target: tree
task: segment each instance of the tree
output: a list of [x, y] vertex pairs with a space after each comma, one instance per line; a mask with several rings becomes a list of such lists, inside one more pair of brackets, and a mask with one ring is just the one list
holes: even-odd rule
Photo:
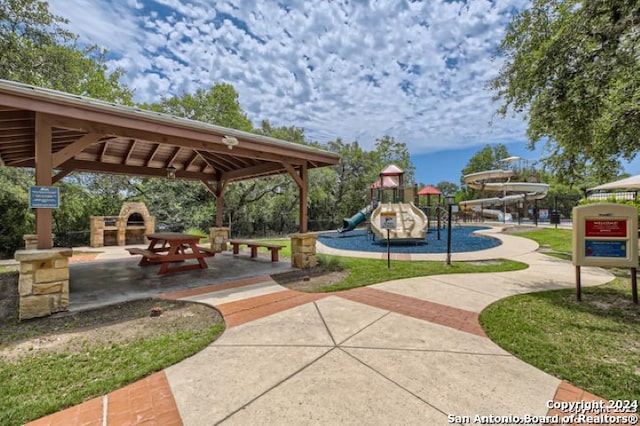
[[106, 51], [100, 49], [96, 46], [89, 46], [81, 50], [76, 46], [77, 36], [63, 29], [61, 25], [67, 23], [66, 19], [49, 13], [47, 2], [35, 0], [0, 0], [0, 78], [11, 80], [123, 104], [132, 104], [132, 92], [118, 81], [125, 72], [120, 68], [109, 74], [106, 64]]
[[33, 183], [33, 174], [24, 169], [14, 168], [2, 168], [0, 171], [0, 196], [0, 258], [5, 258], [13, 255], [16, 250], [24, 246], [23, 236], [28, 233], [32, 232], [34, 221], [34, 216], [29, 207], [29, 198], [28, 187]]
[[245, 131], [253, 131], [253, 125], [241, 108], [238, 99], [238, 94], [232, 85], [227, 83], [217, 83], [208, 90], [198, 89], [195, 94], [185, 94], [168, 98], [163, 98], [159, 104], [143, 105], [145, 108], [189, 119]]
[[528, 115], [527, 133], [531, 149], [542, 140], [550, 153], [544, 164], [566, 182], [571, 182], [585, 173], [585, 167], [592, 165], [599, 181], [615, 177], [620, 169], [620, 158], [632, 160], [639, 150], [638, 135], [640, 128], [640, 78], [639, 41], [640, 1], [634, 0], [584, 1], [574, 0], [533, 0], [531, 8], [521, 12], [514, 17], [498, 50], [506, 60], [498, 76], [492, 81], [491, 86], [496, 92], [496, 98], [504, 102], [499, 112], [503, 117], [510, 110]]
[[435, 187], [444, 195], [454, 195], [460, 190], [459, 185], [456, 184], [452, 182], [446, 181], [440, 181]]
[[500, 161], [510, 156], [510, 155], [508, 150], [504, 144], [499, 144], [492, 146], [488, 144], [471, 157], [467, 164], [462, 170], [462, 176], [478, 172], [504, 168], [504, 163]]
[[394, 164], [404, 170], [404, 182], [407, 187], [414, 183], [415, 167], [411, 161], [410, 155], [406, 143], [397, 141], [391, 136], [386, 135], [376, 140], [375, 147], [375, 151], [377, 158], [378, 173], [390, 164]]

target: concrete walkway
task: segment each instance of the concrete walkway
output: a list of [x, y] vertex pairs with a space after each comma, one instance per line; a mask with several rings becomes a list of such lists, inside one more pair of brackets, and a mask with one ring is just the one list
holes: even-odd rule
[[[190, 300], [216, 307], [224, 316], [227, 328], [221, 337], [200, 353], [146, 379], [99, 398], [39, 420], [31, 425], [83, 424], [232, 425], [266, 424], [277, 425], [322, 424], [438, 425], [472, 423], [476, 415], [495, 416], [541, 416], [563, 414], [550, 408], [551, 402], [598, 399], [515, 358], [488, 339], [478, 323], [478, 315], [489, 303], [516, 294], [574, 286], [574, 269], [571, 263], [536, 253], [537, 245], [526, 239], [500, 234], [498, 228], [487, 231], [504, 243], [486, 253], [454, 254], [454, 261], [502, 257], [529, 263], [527, 270], [499, 273], [451, 275], [403, 279], [333, 294], [310, 294], [290, 291], [264, 276], [213, 287], [190, 289], [162, 296], [168, 299]], [[602, 285], [614, 277], [598, 268], [582, 268], [582, 286]]]

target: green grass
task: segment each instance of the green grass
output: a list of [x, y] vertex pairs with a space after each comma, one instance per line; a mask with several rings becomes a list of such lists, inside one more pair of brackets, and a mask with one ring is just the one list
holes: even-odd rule
[[[172, 327], [162, 334], [124, 343], [106, 343], [99, 344], [89, 341], [84, 342], [80, 349], [61, 353], [43, 352], [22, 357], [17, 361], [0, 360], [0, 425], [20, 425], [26, 422], [80, 403], [94, 397], [105, 394], [165, 368], [202, 350], [224, 330], [223, 323], [212, 323], [208, 325], [203, 324], [196, 329], [182, 330], [177, 327]], [[4, 333], [3, 344], [32, 336], [47, 335], [43, 326], [35, 321], [26, 323], [29, 330], [23, 333]], [[75, 326], [66, 323], [61, 326], [61, 331]]]
[[342, 281], [331, 286], [323, 287], [322, 292], [339, 291], [397, 279], [446, 274], [511, 271], [515, 270], [526, 269], [528, 265], [516, 261], [500, 259], [490, 262], [454, 262], [450, 265], [436, 261], [392, 261], [390, 270], [386, 260], [353, 258], [321, 255], [320, 259], [321, 263], [330, 263], [333, 269], [343, 269], [349, 272], [347, 277]]
[[576, 302], [574, 289], [550, 291], [515, 296], [493, 303], [481, 313], [480, 322], [490, 338], [506, 350], [528, 363], [546, 372], [606, 399], [637, 400], [640, 396], [640, 308], [632, 304], [629, 280], [618, 278], [612, 283], [599, 287], [583, 289], [583, 302]]
[[567, 260], [571, 260], [572, 246], [572, 231], [564, 229], [550, 229], [546, 228], [514, 234], [515, 235], [531, 239], [537, 242], [545, 253], [552, 256]]
[[[599, 287], [583, 288], [583, 302], [576, 302], [574, 289], [548, 291], [515, 296], [495, 302], [481, 313], [480, 322], [491, 339], [499, 345], [519, 358], [546, 372], [606, 399], [618, 399], [635, 400], [640, 397], [640, 308], [632, 303], [629, 272], [611, 268], [612, 272], [619, 275], [613, 282]], [[536, 240], [547, 254], [570, 259], [572, 250], [572, 230], [544, 229], [516, 234]]]

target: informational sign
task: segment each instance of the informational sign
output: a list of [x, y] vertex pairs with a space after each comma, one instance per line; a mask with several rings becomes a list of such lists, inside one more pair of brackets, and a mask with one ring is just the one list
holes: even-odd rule
[[396, 220], [396, 213], [394, 212], [381, 212], [380, 215], [380, 221], [381, 219], [380, 228], [382, 229], [395, 230], [397, 225]]
[[59, 208], [60, 201], [59, 188], [54, 186], [31, 186], [29, 190], [29, 204], [30, 208]]
[[627, 245], [627, 241], [617, 241], [595, 240], [585, 240], [585, 257], [618, 258], [626, 258], [628, 254]]
[[638, 211], [637, 207], [611, 203], [600, 203], [575, 207], [572, 212], [573, 230], [573, 246], [572, 260], [576, 270], [576, 300], [581, 301], [581, 283], [580, 270], [581, 266], [628, 267], [630, 271], [633, 302], [638, 305], [637, 275], [638, 259]]
[[585, 237], [627, 237], [627, 219], [586, 219], [585, 224]]

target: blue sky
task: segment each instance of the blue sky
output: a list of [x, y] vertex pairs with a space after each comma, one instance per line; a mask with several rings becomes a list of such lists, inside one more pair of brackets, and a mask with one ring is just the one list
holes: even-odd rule
[[[320, 1], [287, 0], [49, 0], [51, 11], [70, 20], [69, 29], [79, 35], [82, 43], [96, 44], [109, 50], [109, 67], [121, 67], [126, 70], [125, 83], [135, 91], [135, 101], [154, 102], [162, 97], [191, 93], [198, 88], [207, 89], [217, 82], [230, 82], [238, 92], [241, 106], [255, 125], [266, 118], [275, 126], [295, 126], [304, 128], [308, 139], [324, 143], [339, 137], [348, 142], [356, 140], [366, 149], [372, 149], [376, 138], [388, 135], [407, 144], [416, 168], [417, 181], [434, 184], [444, 180], [458, 182], [461, 170], [472, 155], [487, 144], [505, 143], [512, 154], [536, 161], [541, 154], [526, 152], [525, 123], [523, 117], [496, 118], [497, 107], [485, 85], [497, 74], [503, 62], [493, 54], [513, 14], [527, 6], [527, 0], [410, 1], [394, 0], [367, 1], [359, 0]], [[629, 172], [640, 173], [636, 164]]]

